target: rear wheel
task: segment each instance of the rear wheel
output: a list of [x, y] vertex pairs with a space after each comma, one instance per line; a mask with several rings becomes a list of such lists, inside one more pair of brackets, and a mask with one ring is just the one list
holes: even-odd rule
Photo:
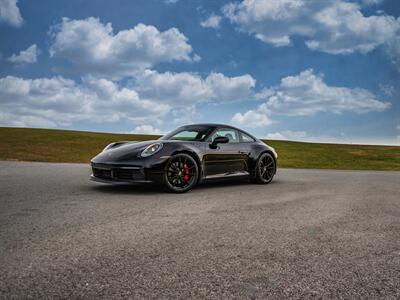
[[272, 156], [272, 155], [268, 153], [264, 153], [258, 159], [254, 170], [253, 175], [252, 181], [259, 184], [267, 184], [271, 182], [275, 174], [276, 170], [276, 165], [275, 160]]
[[169, 191], [177, 193], [182, 193], [188, 191], [196, 185], [198, 177], [198, 167], [196, 162], [191, 156], [187, 154], [181, 153], [182, 154], [177, 154], [171, 157], [165, 168], [164, 181], [166, 189]]

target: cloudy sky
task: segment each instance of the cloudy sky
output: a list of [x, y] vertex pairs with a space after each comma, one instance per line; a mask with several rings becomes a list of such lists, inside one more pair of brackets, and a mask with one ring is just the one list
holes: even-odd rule
[[400, 2], [396, 0], [278, 0], [210, 1], [188, 0], [71, 0], [65, 1], [43, 0], [0, 0], [0, 126], [56, 128], [114, 132], [162, 133], [187, 123], [209, 122], [228, 123], [244, 128], [262, 138], [333, 142], [400, 144]]

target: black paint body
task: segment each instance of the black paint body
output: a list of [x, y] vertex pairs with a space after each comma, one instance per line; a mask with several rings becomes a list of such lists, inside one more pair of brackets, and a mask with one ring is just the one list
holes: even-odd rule
[[[258, 159], [262, 153], [269, 152], [277, 161], [277, 155], [274, 149], [246, 132], [231, 126], [214, 124], [199, 124], [202, 126], [208, 126], [212, 127], [208, 136], [202, 141], [165, 140], [162, 138], [158, 140], [139, 142], [118, 142], [108, 149], [99, 154], [91, 160], [93, 172], [91, 179], [97, 181], [108, 183], [129, 182], [157, 182], [162, 183], [165, 169], [170, 157], [178, 153], [185, 153], [191, 155], [197, 162], [199, 169], [199, 182], [209, 179], [225, 177], [251, 175]], [[230, 142], [213, 145], [211, 138], [215, 131], [222, 128], [234, 129], [251, 137], [254, 141], [243, 141], [232, 143]], [[146, 157], [141, 157], [141, 153], [148, 146], [162, 141], [162, 149], [153, 155]]]

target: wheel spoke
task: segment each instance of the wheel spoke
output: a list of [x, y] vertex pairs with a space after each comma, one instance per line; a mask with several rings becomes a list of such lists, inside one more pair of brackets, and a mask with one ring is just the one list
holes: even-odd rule
[[264, 176], [267, 170], [265, 169], [261, 172], [261, 175], [264, 179]]
[[270, 162], [270, 163], [266, 165], [267, 168], [271, 166], [272, 164], [273, 166], [273, 161]]

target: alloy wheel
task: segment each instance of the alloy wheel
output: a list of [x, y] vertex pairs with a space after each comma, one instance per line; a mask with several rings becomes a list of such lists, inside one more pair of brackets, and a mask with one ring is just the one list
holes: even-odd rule
[[166, 169], [166, 176], [167, 184], [170, 189], [175, 192], [183, 192], [188, 190], [196, 183], [198, 175], [197, 165], [195, 161], [191, 156], [184, 154], [179, 154], [172, 157], [169, 162]]
[[265, 182], [270, 182], [275, 174], [275, 162], [273, 158], [268, 154], [264, 154], [260, 159], [259, 163], [258, 168], [260, 179]]

